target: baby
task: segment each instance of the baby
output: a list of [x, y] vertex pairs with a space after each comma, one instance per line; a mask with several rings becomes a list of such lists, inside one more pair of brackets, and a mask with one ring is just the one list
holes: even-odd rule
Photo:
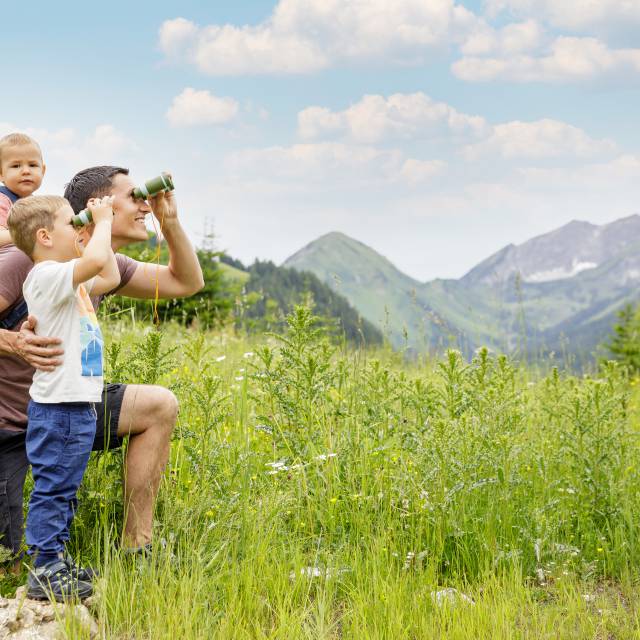
[[0, 246], [12, 243], [7, 226], [7, 219], [10, 208], [17, 200], [31, 195], [40, 187], [46, 170], [39, 145], [30, 137], [21, 133], [13, 133], [0, 138], [0, 180], [3, 184], [0, 188]]

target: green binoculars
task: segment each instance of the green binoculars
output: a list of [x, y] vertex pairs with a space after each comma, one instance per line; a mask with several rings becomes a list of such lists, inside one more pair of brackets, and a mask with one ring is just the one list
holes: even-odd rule
[[[141, 186], [134, 188], [132, 194], [135, 199], [144, 199], [157, 194], [163, 191], [170, 191], [174, 189], [174, 185], [171, 176], [164, 173], [156, 177], [147, 181]], [[92, 223], [92, 215], [90, 209], [84, 209], [74, 216], [71, 221], [73, 226], [80, 227]]]
[[174, 185], [171, 177], [166, 173], [162, 173], [162, 174], [152, 179], [147, 181], [141, 186], [134, 188], [133, 193], [133, 197], [137, 199], [145, 199], [151, 196], [153, 196], [163, 191], [170, 191], [174, 189]]

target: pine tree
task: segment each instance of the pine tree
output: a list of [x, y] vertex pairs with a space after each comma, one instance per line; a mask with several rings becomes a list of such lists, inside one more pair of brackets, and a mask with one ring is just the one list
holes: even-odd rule
[[640, 372], [640, 307], [635, 307], [628, 303], [622, 310], [618, 312], [618, 323], [613, 326], [613, 333], [610, 342], [606, 345], [613, 357], [625, 365], [634, 373]]

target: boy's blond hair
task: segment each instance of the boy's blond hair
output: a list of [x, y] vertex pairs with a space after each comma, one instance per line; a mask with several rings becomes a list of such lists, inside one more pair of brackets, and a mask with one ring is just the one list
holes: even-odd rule
[[0, 166], [1, 168], [3, 151], [9, 147], [25, 145], [34, 145], [39, 151], [42, 157], [42, 153], [39, 144], [31, 137], [25, 134], [17, 132], [6, 135], [0, 139]]
[[53, 229], [56, 211], [69, 203], [65, 198], [54, 195], [50, 196], [30, 196], [17, 200], [11, 207], [7, 223], [14, 244], [32, 259], [36, 240], [36, 233], [38, 229], [45, 228], [50, 231]]

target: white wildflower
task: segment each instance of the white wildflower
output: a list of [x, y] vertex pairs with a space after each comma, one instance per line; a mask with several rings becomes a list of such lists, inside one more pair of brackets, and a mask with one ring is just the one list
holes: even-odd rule
[[350, 568], [341, 568], [337, 569], [333, 568], [323, 568], [316, 566], [309, 566], [307, 567], [302, 567], [298, 572], [293, 571], [289, 574], [290, 580], [295, 580], [298, 576], [310, 578], [319, 578], [323, 577], [327, 579], [333, 578], [341, 575], [350, 572]]
[[220, 357], [219, 355], [216, 359], [215, 358], [216, 362], [221, 362], [225, 360], [226, 359], [226, 355], [222, 355]]
[[438, 606], [442, 606], [446, 604], [453, 606], [460, 604], [475, 605], [475, 601], [470, 597], [460, 592], [454, 588], [446, 588], [441, 590], [431, 592], [431, 600]]
[[337, 454], [335, 453], [326, 453], [328, 454], [323, 454], [317, 455], [314, 459], [314, 460], [319, 461], [325, 461], [329, 459], [337, 456]]

